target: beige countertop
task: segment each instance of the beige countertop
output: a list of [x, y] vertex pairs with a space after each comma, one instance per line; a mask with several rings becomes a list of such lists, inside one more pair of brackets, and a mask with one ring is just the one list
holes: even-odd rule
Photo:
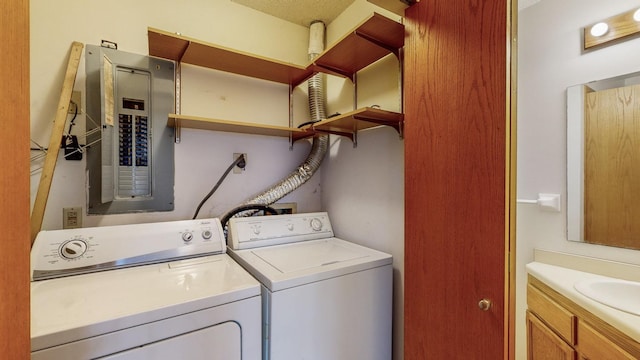
[[[591, 299], [580, 293], [574, 288], [574, 284], [579, 281], [589, 279], [615, 279], [636, 280], [637, 266], [632, 265], [625, 271], [625, 264], [606, 262], [602, 264], [598, 264], [598, 259], [589, 258], [585, 259], [571, 259], [565, 263], [556, 261], [549, 261], [547, 256], [536, 256], [536, 260], [526, 265], [527, 273], [533, 276], [564, 296], [640, 343], [640, 316], [618, 310]], [[625, 274], [625, 276], [607, 276], [613, 274]], [[550, 259], [556, 259], [554, 254]], [[555, 262], [552, 265], [546, 262]]]

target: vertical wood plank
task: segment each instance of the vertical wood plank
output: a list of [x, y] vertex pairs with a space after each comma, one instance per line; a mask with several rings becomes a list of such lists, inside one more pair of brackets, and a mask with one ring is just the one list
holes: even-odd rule
[[[510, 179], [509, 175], [510, 121], [511, 116], [509, 47], [511, 34], [508, 30], [509, 1], [461, 1], [434, 0], [418, 2], [406, 11], [407, 40], [405, 44], [405, 270], [405, 359], [500, 359], [509, 357], [508, 335], [509, 279], [507, 259], [510, 217], [509, 210]], [[490, 311], [480, 311], [478, 303], [483, 297], [492, 301]]]
[[0, 33], [2, 37], [0, 44], [0, 113], [0, 120], [3, 124], [0, 134], [0, 160], [3, 169], [0, 173], [0, 227], [2, 234], [0, 241], [0, 253], [2, 257], [0, 264], [0, 359], [26, 359], [30, 358], [29, 283], [29, 254], [30, 250], [29, 233], [29, 105], [29, 0], [5, 0], [0, 11]]
[[83, 44], [78, 42], [73, 42], [70, 50], [68, 63], [59, 100], [48, 149], [43, 167], [31, 217], [31, 244], [33, 244], [37, 234], [41, 229], [49, 193], [59, 152], [67, 118], [69, 102], [70, 102], [73, 88], [82, 53]]

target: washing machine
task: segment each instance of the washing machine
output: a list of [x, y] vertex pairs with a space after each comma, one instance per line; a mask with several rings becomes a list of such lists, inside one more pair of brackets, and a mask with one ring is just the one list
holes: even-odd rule
[[334, 237], [328, 214], [325, 212], [240, 218], [232, 218], [229, 222], [229, 254], [262, 283], [263, 328], [263, 359], [280, 360], [352, 360], [356, 359], [379, 360], [390, 360], [392, 355], [392, 256], [388, 254]]
[[31, 254], [31, 359], [132, 359], [139, 360], [184, 359], [253, 360], [261, 358], [261, 290], [259, 282], [227, 255], [224, 235], [218, 219], [206, 219], [46, 231], [38, 233]]

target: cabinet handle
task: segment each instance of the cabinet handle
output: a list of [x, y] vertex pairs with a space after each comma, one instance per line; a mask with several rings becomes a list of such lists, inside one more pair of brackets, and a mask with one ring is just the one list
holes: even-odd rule
[[481, 299], [478, 303], [478, 307], [482, 310], [484, 311], [488, 311], [491, 307], [491, 301], [487, 299]]

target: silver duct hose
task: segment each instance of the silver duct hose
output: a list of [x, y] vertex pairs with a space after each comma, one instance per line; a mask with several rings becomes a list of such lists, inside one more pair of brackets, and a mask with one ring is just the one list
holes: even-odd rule
[[[231, 214], [238, 209], [250, 205], [271, 205], [283, 197], [297, 189], [303, 184], [310, 179], [320, 166], [328, 149], [329, 141], [329, 135], [316, 135], [313, 139], [311, 150], [305, 161], [285, 178], [276, 184], [223, 215], [221, 218], [248, 216], [256, 212], [253, 210], [246, 210]], [[325, 106], [324, 74], [318, 73], [308, 80], [308, 87], [310, 118], [313, 122], [326, 119]], [[319, 21], [313, 21], [310, 26], [309, 51], [309, 57], [311, 61], [320, 54], [324, 49], [324, 33], [325, 27], [323, 22]]]

